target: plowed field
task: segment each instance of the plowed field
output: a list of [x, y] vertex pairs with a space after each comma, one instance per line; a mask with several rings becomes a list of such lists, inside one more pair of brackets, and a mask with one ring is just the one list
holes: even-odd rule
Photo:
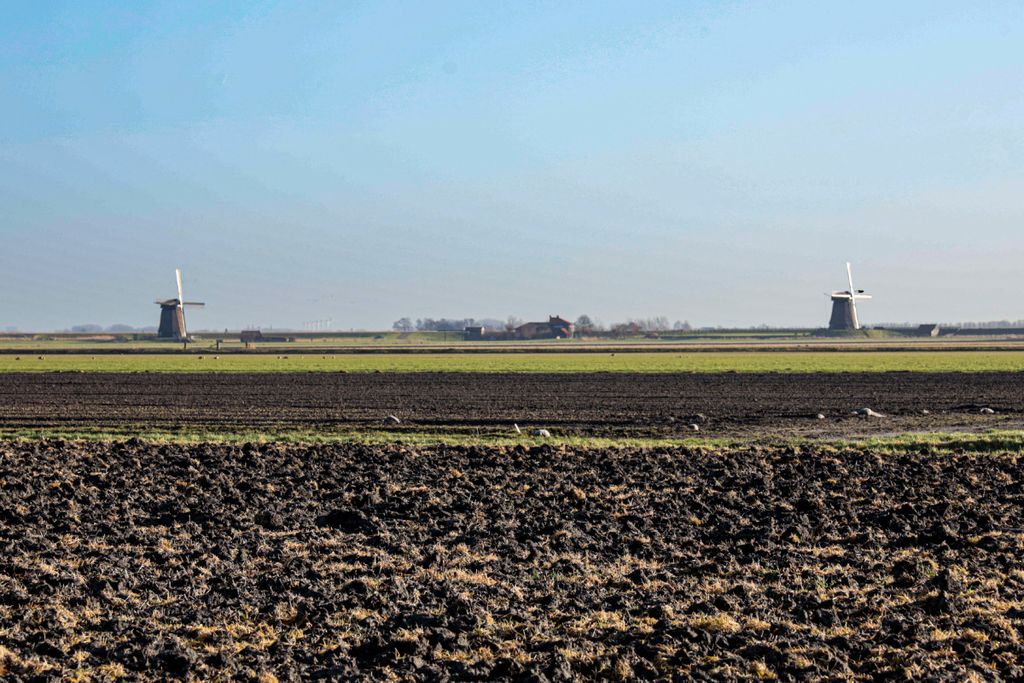
[[[513, 424], [544, 427], [568, 435], [687, 435], [690, 424], [698, 424], [704, 434], [787, 433], [830, 435], [948, 429], [1018, 428], [1024, 420], [1024, 375], [1019, 373], [707, 374], [632, 374], [525, 375], [505, 374], [352, 374], [330, 373], [274, 374], [27, 374], [0, 374], [0, 427], [196, 426], [243, 427], [350, 425], [355, 427], [378, 426], [385, 415], [396, 415], [403, 423], [394, 429], [443, 429], [447, 427], [509, 428]], [[853, 411], [868, 406], [888, 418], [867, 420], [850, 416]], [[980, 415], [985, 406], [995, 411], [994, 415]]]
[[1012, 454], [880, 457], [862, 450], [760, 448], [697, 452], [682, 449], [612, 450], [370, 447], [148, 446], [139, 442], [83, 445], [52, 442], [0, 443], [0, 676], [6, 680], [175, 679], [310, 680], [571, 679], [640, 679], [1019, 680], [1024, 676], [1024, 457]]

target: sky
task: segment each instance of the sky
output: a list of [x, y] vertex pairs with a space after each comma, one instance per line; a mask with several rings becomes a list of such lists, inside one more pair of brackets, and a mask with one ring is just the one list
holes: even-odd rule
[[183, 269], [186, 298], [208, 303], [189, 313], [190, 328], [302, 327], [329, 318], [337, 329], [386, 329], [399, 317], [592, 317], [608, 323], [657, 316], [704, 325], [825, 326], [831, 309], [825, 292], [846, 287], [845, 261], [853, 261], [855, 284], [875, 296], [859, 308], [863, 323], [1024, 319], [1024, 4], [1017, 2], [513, 2], [131, 2], [37, 0], [0, 4], [0, 329], [51, 330], [82, 323], [156, 325], [156, 299], [175, 297], [174, 268]]

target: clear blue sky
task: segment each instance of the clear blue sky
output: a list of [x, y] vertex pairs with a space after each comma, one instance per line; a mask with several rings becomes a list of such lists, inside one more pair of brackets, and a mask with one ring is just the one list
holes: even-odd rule
[[577, 2], [131, 2], [38, 0], [0, 6], [0, 328], [53, 329], [86, 322], [156, 324], [155, 298], [174, 296], [173, 268], [185, 270], [186, 295], [209, 304], [190, 318], [192, 327], [288, 326], [330, 317], [342, 328], [384, 328], [400, 317], [592, 315], [606, 322], [658, 315], [705, 324], [824, 325], [830, 308], [822, 292], [845, 285], [843, 261], [853, 260], [858, 285], [876, 296], [861, 309], [864, 322], [1024, 318], [1024, 5], [1018, 2]]

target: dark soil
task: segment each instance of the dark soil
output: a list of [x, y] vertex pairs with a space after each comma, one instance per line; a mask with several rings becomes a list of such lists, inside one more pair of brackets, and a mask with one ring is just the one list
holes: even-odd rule
[[[187, 426], [264, 428], [338, 426], [381, 428], [381, 418], [392, 413], [403, 421], [393, 429], [442, 430], [453, 428], [508, 429], [514, 423], [551, 429], [556, 435], [651, 436], [691, 436], [690, 423], [698, 423], [703, 434], [797, 433], [820, 436], [959, 429], [1020, 428], [1024, 422], [1024, 376], [1016, 373], [714, 374], [590, 374], [562, 375], [466, 374], [131, 374], [0, 374], [0, 427], [100, 427], [123, 426], [168, 427]], [[850, 414], [865, 406], [888, 416], [866, 420]], [[992, 407], [996, 415], [979, 415], [981, 407]]]
[[1020, 680], [1024, 675], [1024, 459], [1021, 455], [885, 456], [855, 450], [754, 448], [702, 453], [679, 449], [603, 451], [473, 448], [218, 446], [79, 445], [60, 442], [0, 443], [0, 678], [19, 680], [71, 677], [302, 679], [452, 679], [696, 678]]

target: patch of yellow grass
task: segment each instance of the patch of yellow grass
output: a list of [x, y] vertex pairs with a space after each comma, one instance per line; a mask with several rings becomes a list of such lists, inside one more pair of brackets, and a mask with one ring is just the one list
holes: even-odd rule
[[422, 628], [409, 629], [405, 628], [400, 628], [392, 636], [392, 640], [400, 642], [417, 642], [425, 633]]
[[233, 648], [239, 652], [250, 646], [259, 651], [266, 649], [275, 643], [280, 639], [278, 632], [273, 626], [264, 622], [260, 622], [256, 624], [234, 623], [225, 625], [223, 629], [231, 638], [237, 641], [233, 644]]
[[497, 581], [484, 572], [469, 572], [457, 567], [442, 569], [432, 568], [425, 570], [424, 574], [437, 581], [449, 581], [473, 585], [490, 587], [496, 585]]
[[741, 630], [741, 626], [731, 615], [724, 613], [719, 613], [711, 616], [704, 615], [696, 616], [689, 618], [689, 624], [693, 627], [713, 633], [735, 633]]
[[494, 651], [488, 647], [482, 647], [475, 650], [467, 651], [436, 651], [434, 657], [438, 661], [455, 661], [470, 665], [480, 662], [486, 662], [493, 661], [495, 657]]
[[990, 639], [986, 633], [975, 629], [968, 628], [962, 632], [962, 636], [968, 640], [979, 643], [988, 642]]
[[568, 647], [558, 648], [557, 652], [569, 662], [582, 662], [587, 663], [592, 662], [605, 655], [607, 651], [602, 647], [593, 645], [586, 649], [579, 647]]
[[127, 677], [128, 674], [124, 666], [118, 663], [108, 663], [98, 666], [95, 672], [99, 678], [104, 681], [115, 681]]
[[621, 613], [600, 610], [569, 622], [567, 628], [570, 632], [578, 635], [594, 630], [604, 630], [627, 631], [642, 634], [648, 634], [653, 633], [658, 620], [652, 617], [641, 617], [634, 619], [629, 619]]
[[771, 626], [769, 622], [764, 621], [757, 618], [752, 617], [745, 619], [744, 626], [749, 630], [757, 632], [762, 632], [770, 630]]
[[790, 653], [788, 656], [793, 665], [798, 668], [803, 669], [812, 667], [814, 663], [811, 659], [801, 654]]
[[586, 626], [597, 629], [609, 629], [619, 631], [624, 631], [628, 628], [626, 620], [621, 613], [617, 612], [603, 610], [599, 610], [580, 619], [579, 622], [583, 628], [577, 630], [585, 630]]

